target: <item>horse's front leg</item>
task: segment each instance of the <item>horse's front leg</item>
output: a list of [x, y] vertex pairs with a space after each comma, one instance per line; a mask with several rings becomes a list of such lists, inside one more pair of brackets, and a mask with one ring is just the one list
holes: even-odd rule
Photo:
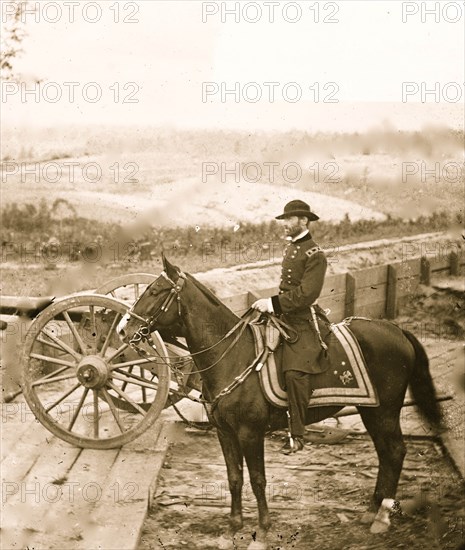
[[253, 491], [257, 501], [259, 520], [259, 529], [253, 542], [249, 545], [249, 549], [256, 549], [267, 548], [266, 541], [266, 534], [269, 529], [271, 524], [266, 497], [266, 481], [265, 470], [264, 447], [264, 432], [252, 426], [246, 425], [241, 425], [239, 431], [239, 441], [246, 460]]
[[243, 524], [242, 511], [243, 464], [243, 455], [237, 437], [233, 432], [225, 431], [218, 429], [218, 437], [221, 445], [227, 468], [228, 479], [231, 496], [231, 506], [230, 525], [233, 534], [242, 528]]

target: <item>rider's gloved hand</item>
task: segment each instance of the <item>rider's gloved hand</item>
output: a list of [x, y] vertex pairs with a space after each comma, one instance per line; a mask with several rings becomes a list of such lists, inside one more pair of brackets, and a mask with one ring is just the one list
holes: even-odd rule
[[273, 309], [272, 305], [271, 298], [267, 298], [265, 299], [260, 299], [254, 302], [251, 306], [253, 308], [261, 312], [262, 313], [273, 313]]

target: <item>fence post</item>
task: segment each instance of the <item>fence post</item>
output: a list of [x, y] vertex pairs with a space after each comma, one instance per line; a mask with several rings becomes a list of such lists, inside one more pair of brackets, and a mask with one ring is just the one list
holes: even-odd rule
[[454, 276], [458, 276], [459, 274], [459, 265], [458, 256], [457, 252], [453, 251], [449, 253], [450, 267], [450, 275]]
[[354, 316], [355, 306], [356, 281], [355, 277], [351, 273], [347, 272], [346, 277], [345, 285], [346, 285], [345, 292], [345, 296], [344, 317]]
[[387, 319], [394, 319], [397, 315], [397, 269], [393, 266], [389, 264], [388, 266], [387, 275], [386, 303], [385, 314]]
[[429, 260], [424, 256], [422, 256], [420, 262], [420, 284], [421, 284], [429, 286], [430, 284], [431, 266]]

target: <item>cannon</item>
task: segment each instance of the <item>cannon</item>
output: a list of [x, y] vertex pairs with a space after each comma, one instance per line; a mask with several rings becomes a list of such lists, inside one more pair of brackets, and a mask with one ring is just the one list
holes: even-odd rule
[[[27, 316], [32, 319], [25, 336], [20, 354], [21, 376], [21, 392], [37, 420], [60, 439], [82, 448], [107, 449], [119, 447], [137, 438], [155, 422], [164, 408], [174, 404], [194, 389], [199, 389], [196, 376], [192, 372], [192, 364], [183, 341], [170, 334], [164, 335], [154, 332], [147, 356], [142, 357], [128, 345], [121, 342], [116, 332], [117, 323], [156, 275], [137, 273], [115, 278], [93, 291], [82, 292], [59, 298], [47, 297], [33, 298], [1, 297], [0, 310], [1, 315]], [[172, 362], [176, 364], [176, 369], [169, 369]], [[2, 321], [3, 330], [8, 322]]]

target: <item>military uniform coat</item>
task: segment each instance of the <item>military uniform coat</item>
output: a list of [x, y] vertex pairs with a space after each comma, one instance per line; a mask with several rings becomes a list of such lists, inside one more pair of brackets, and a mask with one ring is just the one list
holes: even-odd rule
[[272, 297], [272, 303], [275, 314], [279, 315], [299, 333], [299, 339], [293, 344], [285, 343], [283, 351], [283, 371], [294, 370], [310, 373], [319, 373], [326, 369], [318, 364], [318, 358], [322, 350], [319, 338], [314, 326], [310, 307], [317, 299], [321, 292], [327, 267], [327, 260], [325, 254], [308, 233], [294, 242], [290, 242], [286, 248], [282, 265], [282, 273], [279, 288], [279, 294]]

